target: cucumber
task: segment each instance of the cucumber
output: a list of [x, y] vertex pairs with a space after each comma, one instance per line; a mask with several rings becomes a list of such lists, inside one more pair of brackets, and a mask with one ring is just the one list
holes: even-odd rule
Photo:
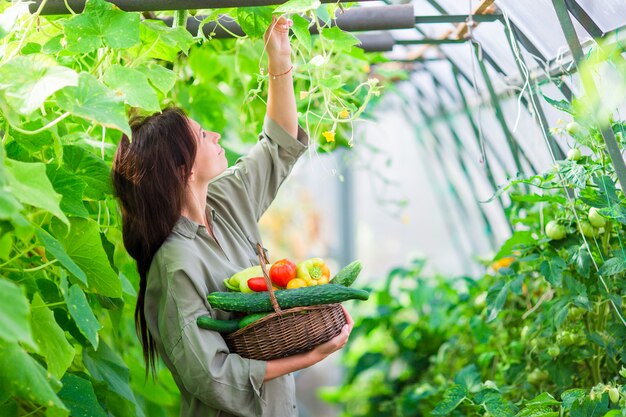
[[332, 284], [342, 285], [346, 287], [351, 286], [358, 276], [362, 269], [362, 263], [358, 260], [356, 260], [346, 266], [342, 269], [335, 275], [330, 282]]
[[231, 333], [237, 330], [239, 325], [239, 320], [222, 320], [214, 319], [208, 315], [204, 315], [197, 318], [197, 325], [201, 328], [216, 331], [222, 333]]
[[[282, 309], [287, 309], [295, 307], [337, 303], [352, 299], [367, 300], [369, 296], [369, 292], [364, 290], [356, 289], [334, 284], [327, 284], [308, 287], [275, 291], [276, 298], [279, 304]], [[212, 292], [207, 298], [212, 307], [226, 311], [234, 311], [247, 313], [266, 312], [273, 310], [268, 292], [244, 293]]]
[[249, 325], [267, 316], [268, 315], [274, 313], [272, 312], [264, 312], [260, 313], [256, 313], [250, 314], [242, 318], [239, 322], [238, 328], [240, 329]]

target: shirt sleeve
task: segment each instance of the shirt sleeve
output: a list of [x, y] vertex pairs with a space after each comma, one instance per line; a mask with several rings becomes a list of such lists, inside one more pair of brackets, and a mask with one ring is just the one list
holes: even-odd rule
[[297, 139], [288, 133], [277, 123], [266, 116], [264, 120], [264, 126], [258, 143], [243, 157], [239, 159], [234, 167], [235, 172], [241, 179], [241, 185], [253, 205], [253, 209], [257, 220], [259, 219], [274, 199], [280, 186], [290, 172], [294, 164], [307, 148], [308, 144], [308, 135], [299, 125]]
[[199, 328], [196, 323], [197, 316], [209, 314], [215, 318], [214, 312], [205, 303], [205, 295], [197, 288], [184, 270], [177, 270], [172, 275], [160, 316], [159, 324], [161, 335], [170, 335], [163, 339], [165, 351], [185, 389], [192, 395], [213, 408], [219, 409], [238, 416], [261, 416], [265, 401], [262, 394], [267, 362], [243, 358], [230, 352], [222, 336], [217, 332]]

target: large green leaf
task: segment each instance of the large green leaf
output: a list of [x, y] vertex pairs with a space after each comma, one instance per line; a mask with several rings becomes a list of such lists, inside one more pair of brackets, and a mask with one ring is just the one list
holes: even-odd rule
[[431, 413], [433, 415], [444, 415], [448, 414], [458, 407], [461, 403], [466, 398], [467, 392], [466, 388], [462, 386], [458, 385], [454, 385], [446, 389], [442, 401], [437, 404], [435, 408]]
[[562, 406], [565, 411], [570, 410], [574, 403], [579, 402], [586, 396], [587, 390], [575, 388], [577, 389], [572, 389], [564, 391], [561, 395], [562, 402]]
[[567, 266], [564, 260], [557, 256], [555, 256], [543, 261], [540, 265], [540, 272], [550, 284], [554, 287], [561, 287], [562, 283], [562, 278], [563, 272]]
[[527, 246], [532, 245], [536, 242], [530, 231], [517, 231], [508, 239], [503, 243], [498, 253], [494, 256], [493, 261], [499, 260], [504, 257], [510, 256], [515, 249], [519, 246]]
[[239, 8], [237, 12], [237, 20], [244, 32], [251, 38], [261, 38], [269, 26], [272, 20], [272, 10], [266, 7], [250, 7], [248, 8]]
[[46, 407], [54, 407], [61, 410], [67, 410], [55, 393], [55, 388], [60, 388], [60, 382], [52, 378], [50, 374], [36, 361], [29, 355], [17, 344], [0, 341], [0, 392], [4, 393], [8, 393], [23, 400], [28, 403], [32, 403]]
[[109, 390], [118, 394], [129, 401], [135, 403], [135, 398], [129, 383], [129, 376], [130, 372], [120, 357], [105, 343], [101, 342], [97, 351], [87, 347], [83, 352], [83, 362], [93, 378], [98, 381], [106, 383]]
[[498, 314], [502, 309], [506, 300], [509, 290], [510, 284], [503, 281], [499, 281], [489, 289], [487, 296], [487, 310], [488, 314], [487, 318], [487, 322], [490, 322], [496, 319]]
[[31, 323], [35, 339], [39, 347], [39, 353], [46, 358], [46, 362], [48, 366], [48, 370], [55, 378], [60, 379], [72, 363], [75, 353], [73, 346], [68, 342], [63, 330], [59, 326], [55, 320], [54, 315], [37, 292], [33, 298], [31, 305]]
[[23, 207], [9, 192], [9, 187], [1, 186], [0, 189], [0, 220], [5, 219], [11, 219], [23, 209]]
[[626, 269], [626, 259], [622, 256], [614, 257], [607, 260], [604, 263], [599, 269], [599, 274], [607, 276], [615, 275], [622, 272]]
[[598, 396], [600, 397], [593, 400], [589, 397], [585, 397], [581, 402], [577, 401], [572, 404], [570, 415], [572, 417], [603, 417], [608, 412], [609, 400], [608, 394], [606, 393]]
[[73, 261], [65, 251], [62, 245], [52, 236], [44, 230], [37, 228], [35, 231], [39, 239], [43, 242], [46, 249], [51, 254], [71, 273], [82, 282], [87, 285], [87, 277], [80, 267]]
[[141, 22], [140, 34], [141, 33], [142, 46], [138, 46], [134, 52], [148, 58], [154, 58], [172, 62], [175, 60], [179, 52], [187, 54], [194, 41], [193, 37], [184, 27], [170, 28], [163, 21], [145, 20]]
[[122, 292], [120, 279], [111, 267], [109, 260], [103, 248], [98, 224], [94, 221], [89, 219], [76, 218], [72, 218], [69, 234], [65, 236], [56, 236], [61, 242], [65, 248], [66, 252], [77, 265], [85, 272], [90, 289], [97, 293], [107, 296], [116, 298], [121, 297]]
[[153, 62], [149, 62], [141, 65], [137, 68], [145, 74], [152, 85], [164, 94], [170, 91], [174, 87], [176, 80], [176, 75], [173, 71]]
[[321, 4], [320, 0], [289, 0], [275, 9], [274, 12], [278, 14], [287, 14], [304, 13], [319, 8]]
[[513, 417], [515, 414], [512, 404], [505, 400], [499, 392], [490, 392], [485, 395], [483, 399], [482, 404], [485, 409], [491, 416], [496, 417]]
[[118, 49], [127, 48], [139, 43], [139, 27], [140, 19], [138, 13], [127, 13], [116, 8], [110, 3], [103, 0], [88, 0], [83, 12], [63, 22], [65, 36], [68, 50], [78, 53], [86, 53], [94, 51], [103, 46], [107, 46]]
[[31, 54], [23, 56], [18, 56], [0, 66], [0, 89], [8, 105], [17, 112], [26, 115], [30, 114], [41, 106], [47, 98], [57, 91], [68, 86], [76, 86], [78, 82], [78, 75], [74, 70], [57, 64], [55, 60], [44, 54]]
[[7, 177], [11, 192], [21, 203], [27, 204], [47, 210], [65, 223], [69, 225], [69, 221], [60, 208], [60, 203], [62, 196], [56, 193], [46, 174], [46, 165], [42, 163], [30, 163], [6, 159]]
[[100, 405], [96, 396], [91, 382], [76, 375], [69, 373], [62, 378], [63, 388], [58, 392], [58, 396], [70, 411], [72, 417], [106, 417], [107, 415]]
[[84, 197], [96, 200], [104, 200], [107, 196], [113, 194], [113, 190], [110, 177], [110, 169], [106, 162], [96, 156], [87, 150], [77, 145], [68, 145], [63, 147], [63, 156], [64, 168], [70, 171], [87, 184], [84, 193]]
[[29, 12], [27, 3], [19, 2], [9, 7], [0, 14], [0, 39], [9, 34], [12, 30], [16, 22], [20, 16], [28, 14]]
[[11, 343], [18, 342], [23, 342], [35, 349], [36, 345], [31, 334], [31, 328], [29, 320], [29, 304], [22, 288], [11, 282], [4, 279], [0, 278], [0, 323], [3, 323], [0, 327], [0, 340], [4, 340]]
[[60, 203], [60, 207], [66, 214], [85, 218], [89, 217], [89, 213], [83, 202], [83, 194], [87, 184], [80, 178], [68, 170], [62, 167], [58, 167], [50, 163], [46, 168], [47, 175], [50, 180], [55, 191], [62, 195], [62, 199]]
[[309, 26], [311, 22], [297, 14], [294, 14], [291, 18], [293, 22], [292, 30], [296, 37], [299, 41], [302, 46], [308, 51], [310, 51], [312, 46], [312, 38], [310, 33]]
[[108, 68], [104, 78], [106, 84], [119, 95], [120, 93], [124, 98], [125, 102], [131, 106], [141, 108], [150, 111], [159, 111], [160, 107], [157, 95], [153, 88], [150, 84], [146, 75], [139, 71], [134, 69], [124, 67], [116, 64]]
[[328, 40], [332, 41], [332, 47], [335, 52], [349, 50], [353, 46], [358, 45], [360, 42], [358, 38], [350, 33], [342, 31], [341, 29], [336, 26], [329, 28], [324, 28], [321, 33], [322, 37]]
[[77, 284], [73, 284], [66, 293], [63, 294], [66, 301], [67, 307], [70, 314], [74, 320], [81, 333], [86, 337], [94, 348], [97, 349], [99, 343], [98, 332], [102, 327], [102, 326], [94, 315], [83, 291]]
[[79, 75], [78, 87], [68, 87], [59, 92], [58, 97], [58, 104], [64, 110], [79, 117], [94, 121], [108, 127], [118, 129], [130, 135], [130, 129], [127, 119], [122, 98], [106, 87], [90, 74], [83, 72]]
[[572, 107], [571, 103], [565, 100], [556, 100], [548, 97], [544, 95], [544, 99], [550, 104], [557, 109], [565, 112], [570, 114], [574, 114], [574, 111]]
[[552, 410], [546, 406], [529, 406], [518, 413], [515, 417], [559, 417], [559, 413]]

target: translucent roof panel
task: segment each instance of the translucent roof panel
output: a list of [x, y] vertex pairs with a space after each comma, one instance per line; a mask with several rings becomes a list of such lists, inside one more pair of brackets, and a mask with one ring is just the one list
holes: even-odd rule
[[[459, 68], [467, 74], [471, 79], [475, 79], [479, 90], [484, 91], [486, 87], [473, 47], [470, 43], [461, 44], [443, 45], [442, 44], [441, 49], [446, 56]], [[502, 82], [502, 76], [494, 70], [492, 66], [486, 63], [486, 68], [492, 82], [497, 83]]]
[[577, 0], [577, 2], [598, 26], [603, 32], [611, 31], [626, 25], [626, 1], [622, 0]]
[[[511, 20], [528, 38], [541, 52], [547, 59], [552, 59], [568, 50], [567, 42], [563, 33], [553, 6], [550, 0], [533, 0], [530, 8], [528, 2], [516, 0], [496, 0], [496, 4], [506, 13]], [[575, 19], [572, 19], [577, 34], [580, 42], [584, 42], [592, 38]]]
[[508, 74], [517, 74], [518, 69], [503, 26], [501, 23], [496, 21], [496, 22], [483, 23], [477, 26], [473, 33], [474, 38], [482, 45], [485, 50], [503, 70]]

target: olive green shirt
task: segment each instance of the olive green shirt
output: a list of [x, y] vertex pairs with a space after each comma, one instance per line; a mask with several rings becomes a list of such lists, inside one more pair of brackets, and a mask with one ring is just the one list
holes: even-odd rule
[[307, 148], [308, 138], [300, 127], [297, 140], [266, 116], [263, 131], [254, 147], [232, 167], [210, 182], [207, 193], [207, 215], [211, 216], [216, 241], [211, 237], [205, 227], [181, 216], [171, 233], [155, 255], [148, 272], [144, 311], [148, 328], [155, 341], [158, 350], [181, 392], [181, 417], [246, 416], [283, 417], [297, 416], [294, 377], [290, 374], [265, 382], [266, 362], [248, 359], [230, 352], [220, 333], [199, 328], [196, 324], [197, 317], [208, 314], [214, 318], [229, 319], [233, 314], [212, 309], [207, 300], [207, 295], [214, 291], [227, 291], [222, 280], [245, 268], [259, 263], [255, 246], [260, 241], [258, 220], [273, 200], [280, 186], [299, 157]]

